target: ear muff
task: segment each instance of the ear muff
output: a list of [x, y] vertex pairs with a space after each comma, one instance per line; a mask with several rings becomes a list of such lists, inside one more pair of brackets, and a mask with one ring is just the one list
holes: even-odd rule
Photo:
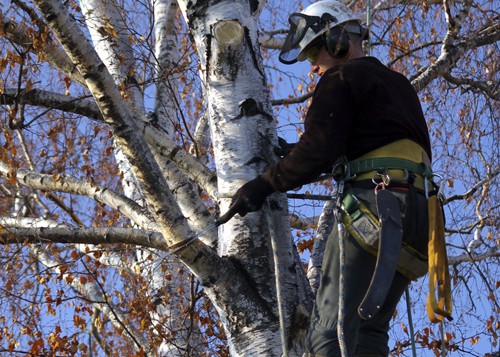
[[326, 31], [324, 35], [324, 39], [325, 47], [331, 56], [338, 58], [344, 57], [347, 53], [349, 49], [349, 36], [347, 30], [342, 26], [337, 26]]

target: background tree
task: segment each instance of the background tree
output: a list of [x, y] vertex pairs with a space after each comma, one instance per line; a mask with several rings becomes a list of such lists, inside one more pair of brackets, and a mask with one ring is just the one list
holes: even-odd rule
[[[331, 226], [331, 202], [318, 200], [332, 192], [332, 182], [321, 182], [289, 195], [273, 194], [262, 211], [237, 218], [192, 240], [226, 210], [234, 191], [277, 159], [278, 135], [295, 142], [314, 82], [306, 66], [283, 67], [276, 60], [290, 13], [310, 3], [298, 1], [184, 1], [156, 0], [149, 2], [105, 0], [60, 1], [54, 0], [12, 1], [0, 6], [0, 109], [1, 117], [0, 184], [1, 298], [0, 329], [2, 355], [246, 356], [279, 356], [284, 338], [291, 355], [299, 355], [320, 267], [322, 246]], [[366, 50], [411, 79], [421, 98], [432, 136], [435, 170], [445, 175], [442, 181], [447, 197], [447, 231], [455, 307], [454, 320], [435, 327], [425, 317], [426, 278], [414, 283], [410, 289], [419, 356], [439, 354], [485, 356], [498, 349], [499, 302], [498, 173], [499, 169], [498, 50], [500, 19], [495, 1], [407, 1], [354, 1], [348, 4], [365, 18], [373, 33]], [[406, 354], [410, 348], [406, 307], [402, 305], [394, 316], [391, 343], [393, 355]]]

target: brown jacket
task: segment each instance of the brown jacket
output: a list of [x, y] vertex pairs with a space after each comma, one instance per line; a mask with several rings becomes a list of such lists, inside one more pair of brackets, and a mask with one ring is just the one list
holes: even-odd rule
[[410, 139], [421, 145], [431, 158], [429, 134], [418, 96], [407, 78], [383, 65], [378, 59], [371, 57], [365, 57], [352, 60], [342, 65], [332, 67], [321, 77], [315, 89], [312, 101], [307, 113], [304, 124], [305, 131], [289, 155], [267, 169], [261, 176], [274, 190], [283, 192], [311, 182], [322, 173], [328, 173], [338, 158], [346, 156], [348, 160], [352, 160], [372, 150], [400, 139]]

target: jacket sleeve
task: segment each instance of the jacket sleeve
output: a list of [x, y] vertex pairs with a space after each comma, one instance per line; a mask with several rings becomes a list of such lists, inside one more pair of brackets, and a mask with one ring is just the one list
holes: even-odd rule
[[300, 186], [309, 183], [323, 172], [329, 172], [337, 158], [344, 155], [351, 130], [354, 102], [348, 81], [344, 80], [341, 70], [334, 71], [330, 70], [323, 75], [316, 86], [312, 101], [305, 118], [305, 130], [300, 139], [289, 154], [275, 164], [270, 166], [261, 176], [266, 181], [276, 190], [283, 192]]

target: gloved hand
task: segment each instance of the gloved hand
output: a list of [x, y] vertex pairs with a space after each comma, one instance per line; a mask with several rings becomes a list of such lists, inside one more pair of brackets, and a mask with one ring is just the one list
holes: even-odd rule
[[260, 176], [259, 176], [254, 179], [241, 186], [233, 197], [229, 208], [227, 212], [217, 220], [217, 224], [223, 224], [230, 220], [236, 213], [243, 217], [248, 213], [256, 211], [260, 209], [264, 203], [266, 197], [274, 191], [270, 184]]
[[295, 143], [289, 143], [284, 139], [280, 137], [278, 137], [278, 141], [279, 147], [275, 147], [274, 150], [275, 154], [281, 157], [282, 158], [288, 155], [295, 145]]

